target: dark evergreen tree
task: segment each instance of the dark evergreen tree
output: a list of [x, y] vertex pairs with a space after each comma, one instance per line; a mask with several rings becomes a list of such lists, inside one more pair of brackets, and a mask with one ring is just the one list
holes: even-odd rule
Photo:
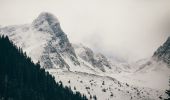
[[0, 36], [0, 100], [87, 100], [86, 96], [82, 96], [79, 92], [73, 93], [71, 89], [67, 87], [63, 87], [63, 85], [55, 82], [55, 79], [49, 73], [45, 71], [45, 69], [40, 68], [40, 64], [39, 63], [35, 64], [32, 62], [31, 58], [26, 55], [27, 54], [23, 52], [21, 48], [19, 48], [12, 43], [6, 36]]

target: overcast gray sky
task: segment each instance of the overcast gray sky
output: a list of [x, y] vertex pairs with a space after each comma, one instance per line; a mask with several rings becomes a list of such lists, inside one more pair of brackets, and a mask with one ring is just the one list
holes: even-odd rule
[[20, 24], [31, 23], [41, 12], [46, 11], [52, 13], [57, 16], [61, 24], [61, 26], [64, 31], [68, 36], [71, 42], [76, 43], [82, 43], [92, 48], [93, 50], [101, 52], [109, 56], [121, 56], [130, 61], [137, 60], [143, 58], [150, 57], [153, 53], [167, 38], [170, 34], [170, 0], [0, 0], [0, 25], [4, 26], [7, 25]]

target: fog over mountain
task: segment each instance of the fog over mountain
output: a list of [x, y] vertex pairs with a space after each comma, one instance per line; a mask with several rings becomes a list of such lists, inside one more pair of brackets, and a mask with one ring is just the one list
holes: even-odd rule
[[152, 56], [155, 50], [162, 44], [166, 41], [167, 37], [170, 36], [170, 0], [106, 0], [59, 0], [26, 0], [0, 0], [0, 11], [1, 15], [0, 18], [0, 23], [2, 26], [7, 25], [16, 24], [31, 23], [33, 18], [34, 20], [41, 11], [47, 11], [52, 13], [56, 15], [60, 22], [62, 28], [67, 34], [71, 42], [74, 43], [80, 42], [98, 52], [102, 52], [104, 54], [108, 56], [117, 56], [129, 61], [132, 61]]

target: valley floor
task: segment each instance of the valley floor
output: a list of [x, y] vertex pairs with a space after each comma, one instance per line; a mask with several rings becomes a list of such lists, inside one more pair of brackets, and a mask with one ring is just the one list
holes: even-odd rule
[[[148, 75], [146, 74], [137, 74], [139, 75], [131, 74], [112, 74], [111, 77], [107, 76], [103, 76], [99, 75], [91, 74], [83, 72], [77, 72], [65, 71], [58, 69], [52, 69], [48, 70], [51, 74], [55, 76], [57, 82], [60, 81], [62, 81], [63, 85], [70, 87], [71, 87], [71, 89], [75, 91], [79, 91], [83, 94], [84, 94], [90, 99], [95, 100], [94, 98], [96, 95], [97, 99], [98, 100], [158, 100], [162, 99], [159, 97], [166, 97], [166, 93], [165, 95], [164, 90], [169, 85], [167, 84], [169, 83], [164, 81], [168, 81], [164, 79], [159, 75], [157, 76], [160, 76], [155, 79], [151, 80], [146, 80], [148, 79], [154, 77], [151, 75], [156, 75], [153, 73]], [[161, 79], [163, 80], [158, 80], [162, 82], [157, 82], [155, 81], [159, 79]], [[139, 76], [144, 75], [146, 76], [141, 77]], [[146, 77], [145, 80], [143, 78]], [[164, 89], [163, 88], [161, 87], [164, 87]]]

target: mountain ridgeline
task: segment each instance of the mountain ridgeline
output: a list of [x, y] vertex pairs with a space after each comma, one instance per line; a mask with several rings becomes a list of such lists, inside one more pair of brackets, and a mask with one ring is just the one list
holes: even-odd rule
[[8, 38], [4, 36], [0, 36], [0, 100], [87, 100], [87, 99], [84, 95], [82, 96], [79, 92], [73, 93], [71, 89], [67, 87], [63, 87], [62, 83], [56, 83], [54, 77], [52, 77], [49, 73], [45, 71], [45, 69], [40, 68], [40, 63], [34, 64], [32, 61], [22, 50], [23, 49], [19, 48], [12, 43]]

